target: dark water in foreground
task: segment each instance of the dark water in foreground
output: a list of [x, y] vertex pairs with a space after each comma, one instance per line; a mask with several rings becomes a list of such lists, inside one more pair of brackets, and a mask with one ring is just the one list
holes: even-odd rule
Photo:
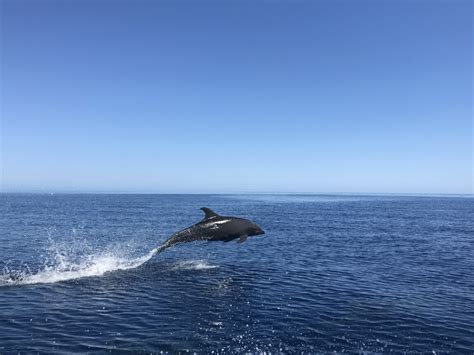
[[[472, 353], [474, 346], [474, 199], [469, 197], [444, 197], [281, 195], [221, 196], [201, 195], [5, 195], [0, 196], [0, 353], [17, 351], [64, 352], [106, 351], [137, 352], [181, 351], [212, 352], [329, 352], [360, 351], [377, 352], [402, 351]], [[173, 232], [201, 220], [201, 206], [208, 206], [225, 215], [236, 215], [252, 219], [266, 230], [267, 236], [251, 238], [241, 245], [234, 243], [197, 243], [178, 246], [148, 260], [150, 251]]]

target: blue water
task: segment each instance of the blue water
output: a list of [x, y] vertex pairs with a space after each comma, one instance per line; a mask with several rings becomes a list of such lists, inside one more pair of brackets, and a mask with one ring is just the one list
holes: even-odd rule
[[[27, 195], [3, 194], [0, 199], [0, 352], [27, 351], [52, 352], [119, 351], [123, 353], [188, 351], [209, 353], [262, 352], [433, 352], [473, 353], [474, 343], [474, 199], [470, 197], [306, 195]], [[177, 246], [153, 257], [149, 252], [172, 233], [202, 219], [201, 206], [207, 206], [222, 214], [246, 217], [261, 225], [268, 234], [250, 238], [244, 243], [199, 242]]]

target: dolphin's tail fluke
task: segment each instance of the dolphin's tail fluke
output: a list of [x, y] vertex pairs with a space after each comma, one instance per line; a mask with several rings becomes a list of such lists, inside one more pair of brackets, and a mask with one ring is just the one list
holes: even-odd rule
[[[183, 234], [183, 231], [182, 231], [175, 233], [168, 238], [163, 244], [154, 250], [154, 255], [158, 254], [171, 247], [179, 243], [187, 242], [188, 241], [183, 238], [182, 239]], [[188, 234], [187, 230], [185, 230]]]
[[162, 252], [169, 247], [170, 247], [170, 245], [164, 244], [154, 250], [154, 255], [158, 254]]

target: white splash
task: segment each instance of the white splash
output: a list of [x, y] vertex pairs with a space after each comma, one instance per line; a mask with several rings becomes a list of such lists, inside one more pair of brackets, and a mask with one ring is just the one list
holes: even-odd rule
[[[53, 283], [89, 277], [98, 277], [111, 272], [136, 268], [142, 265], [153, 257], [159, 248], [155, 248], [143, 256], [135, 257], [129, 257], [128, 248], [120, 245], [106, 251], [92, 252], [77, 259], [77, 247], [67, 248], [55, 244], [50, 250], [53, 260], [44, 264], [38, 271], [30, 271], [27, 265], [24, 271], [13, 271], [6, 268], [0, 276], [0, 286], [6, 286], [40, 284]], [[218, 268], [218, 266], [207, 264], [205, 260], [188, 260], [186, 261], [180, 261], [172, 264], [171, 270], [202, 270]]]
[[154, 256], [156, 249], [154, 249], [147, 254], [143, 256], [135, 258], [129, 258], [117, 256], [117, 254], [110, 251], [88, 256], [83, 260], [78, 262], [70, 261], [67, 255], [60, 253], [56, 256], [56, 262], [52, 265], [46, 265], [36, 273], [28, 272], [15, 273], [14, 276], [9, 271], [0, 277], [0, 286], [13, 285], [22, 285], [48, 283], [53, 283], [87, 277], [101, 276], [109, 272], [136, 268], [149, 260]]
[[182, 261], [177, 263], [176, 264], [172, 269], [173, 270], [197, 270], [214, 269], [219, 267], [219, 266], [207, 264], [205, 260], [190, 260], [186, 261]]

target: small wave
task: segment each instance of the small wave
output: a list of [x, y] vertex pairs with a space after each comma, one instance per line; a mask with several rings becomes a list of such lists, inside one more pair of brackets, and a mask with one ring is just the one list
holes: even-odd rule
[[28, 271], [18, 272], [5, 272], [0, 278], [0, 286], [13, 285], [25, 285], [32, 284], [53, 283], [87, 277], [101, 276], [108, 272], [131, 269], [135, 268], [143, 264], [152, 258], [157, 249], [154, 249], [142, 257], [134, 258], [119, 257], [111, 253], [105, 253], [97, 255], [88, 255], [87, 260], [77, 263], [69, 262], [63, 256], [60, 263], [50, 266], [46, 266], [40, 271], [33, 273]]
[[191, 260], [187, 261], [183, 261], [176, 263], [176, 265], [171, 269], [174, 270], [197, 270], [214, 269], [219, 267], [219, 266], [207, 264], [205, 260]]

